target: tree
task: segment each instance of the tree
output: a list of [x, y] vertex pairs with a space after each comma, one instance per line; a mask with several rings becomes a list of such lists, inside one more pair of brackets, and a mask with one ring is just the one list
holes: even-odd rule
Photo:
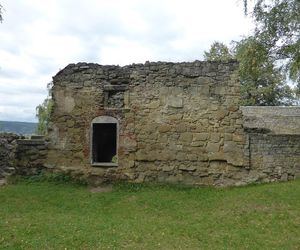
[[50, 115], [52, 111], [53, 106], [53, 102], [51, 98], [50, 93], [52, 85], [52, 82], [47, 85], [48, 90], [48, 94], [47, 98], [43, 101], [43, 103], [37, 106], [36, 109], [36, 117], [38, 118], [37, 133], [42, 135], [46, 135], [48, 131], [48, 127], [50, 119]]
[[281, 70], [276, 67], [276, 63], [274, 59], [268, 55], [268, 51], [264, 45], [254, 37], [248, 37], [234, 44], [235, 57], [239, 62], [239, 75], [241, 83], [241, 92], [242, 100], [241, 105], [252, 105], [267, 106], [290, 105], [294, 102], [293, 90], [286, 84], [285, 77]]
[[[298, 90], [300, 90], [300, 15], [300, 0], [255, 0], [253, 11], [251, 14], [254, 20], [256, 26], [254, 34], [255, 39], [265, 47], [269, 57], [276, 62], [276, 65], [281, 65], [281, 70], [288, 75], [290, 79], [298, 84]], [[244, 0], [245, 13], [247, 14], [247, 3], [251, 0]]]
[[259, 106], [268, 105], [272, 106], [279, 105], [290, 105], [293, 100], [293, 93], [290, 87], [285, 83], [283, 73], [275, 67], [275, 61], [268, 56], [268, 52], [263, 44], [262, 44], [253, 37], [249, 37], [242, 40], [242, 41], [233, 43], [231, 50], [225, 44], [218, 42], [213, 43], [209, 52], [204, 52], [204, 59], [213, 60], [215, 59], [220, 60], [237, 59], [239, 62], [239, 75], [241, 82], [241, 92], [242, 100], [241, 105], [261, 105]]
[[216, 41], [211, 45], [209, 52], [205, 51], [204, 54], [204, 59], [208, 61], [213, 61], [215, 60], [220, 61], [226, 61], [234, 58], [234, 57], [227, 46], [224, 43]]

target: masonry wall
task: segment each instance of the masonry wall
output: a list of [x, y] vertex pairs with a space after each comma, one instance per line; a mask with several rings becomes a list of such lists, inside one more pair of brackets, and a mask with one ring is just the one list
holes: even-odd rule
[[[119, 180], [127, 180], [137, 182], [149, 181], [180, 182], [191, 184], [224, 185], [231, 185], [238, 181], [243, 181], [243, 177], [247, 173], [248, 163], [247, 138], [242, 126], [242, 115], [238, 105], [240, 100], [239, 89], [239, 82], [237, 76], [237, 63], [233, 61], [225, 63], [195, 61], [191, 63], [151, 63], [132, 65], [123, 67], [81, 63], [69, 65], [53, 78], [53, 91], [54, 109], [52, 114], [49, 134], [51, 143], [46, 166], [79, 175], [84, 175], [94, 181]], [[103, 116], [110, 116], [116, 118], [119, 123], [118, 167], [96, 167], [91, 164], [91, 124], [94, 118]]]
[[267, 182], [279, 180], [283, 181], [295, 179], [300, 177], [300, 109], [299, 105], [294, 107], [242, 107], [240, 108], [243, 114], [243, 125], [248, 134], [249, 150], [249, 163], [251, 171], [250, 170], [249, 177], [254, 182]]
[[15, 157], [15, 153], [17, 145], [16, 140], [20, 138], [20, 136], [12, 133], [0, 133], [0, 179], [8, 176], [15, 173], [14, 163]]
[[267, 182], [279, 180], [282, 181], [292, 180], [300, 177], [300, 135], [295, 135], [261, 134], [254, 133], [250, 135], [250, 139], [251, 155], [250, 159], [251, 163], [251, 171], [256, 172], [257, 178], [256, 182]]
[[15, 174], [25, 176], [36, 175], [40, 173], [45, 169], [44, 165], [46, 160], [47, 154], [47, 142], [40, 136], [32, 136], [31, 139], [20, 139], [16, 140], [17, 146], [15, 153], [15, 160], [14, 164], [15, 170]]
[[34, 175], [40, 173], [44, 168], [44, 164], [46, 159], [47, 151], [47, 144], [42, 138], [36, 139], [25, 139], [24, 136], [11, 133], [0, 133], [0, 178], [6, 178], [12, 175]]
[[300, 107], [298, 106], [287, 107], [281, 106], [246, 106], [241, 108], [243, 115], [244, 119], [243, 121], [244, 127], [248, 129], [257, 128], [263, 129], [273, 133], [274, 134], [300, 134]]
[[[45, 170], [52, 171], [62, 171], [75, 177], [84, 177], [93, 184], [122, 180], [134, 182], [166, 182], [199, 185], [225, 186], [267, 182], [292, 180], [300, 177], [300, 107], [239, 107], [240, 97], [236, 62], [196, 62], [190, 63], [151, 63], [132, 65], [123, 67], [81, 63], [69, 65], [54, 77], [53, 94], [54, 107], [51, 117], [48, 140], [34, 136], [30, 139], [26, 139], [22, 136], [9, 133], [0, 134], [0, 179], [13, 174], [24, 175], [35, 175]], [[117, 153], [113, 161], [100, 164], [92, 162], [92, 125], [103, 121], [115, 123], [117, 128]]]

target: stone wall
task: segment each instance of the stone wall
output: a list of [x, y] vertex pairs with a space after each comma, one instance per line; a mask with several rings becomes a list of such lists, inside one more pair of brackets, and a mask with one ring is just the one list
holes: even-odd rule
[[259, 182], [268, 182], [278, 180], [288, 180], [295, 179], [300, 177], [300, 107], [241, 107], [243, 114], [243, 119], [244, 129], [248, 132], [249, 144], [251, 173], [254, 181]]
[[[61, 171], [79, 177], [83, 177], [94, 184], [119, 180], [135, 182], [165, 182], [204, 185], [224, 186], [266, 182], [291, 180], [300, 177], [300, 107], [239, 107], [240, 97], [236, 62], [196, 62], [189, 63], [151, 63], [132, 65], [121, 67], [82, 63], [69, 65], [55, 76], [52, 92], [54, 104], [49, 131], [49, 137], [46, 141], [40, 137], [25, 139], [21, 135], [7, 134], [0, 134], [0, 179], [12, 174], [25, 175], [35, 175], [46, 169], [51, 171]], [[114, 161], [102, 163], [93, 162], [93, 123], [107, 122], [114, 124], [117, 132], [116, 146], [117, 150], [113, 157]]]
[[243, 113], [244, 121], [243, 121], [245, 128], [251, 129], [254, 128], [258, 128], [270, 131], [274, 134], [300, 134], [300, 106], [288, 107], [283, 107], [273, 106], [275, 107], [267, 106], [248, 106], [240, 108]]
[[[45, 167], [77, 176], [83, 176], [96, 185], [107, 181], [124, 180], [135, 182], [145, 182], [149, 181], [222, 186], [235, 185], [293, 179], [299, 177], [299, 164], [300, 108], [288, 107], [243, 107], [239, 110], [240, 97], [237, 70], [238, 66], [235, 61], [223, 62], [195, 62], [189, 63], [155, 63], [135, 64], [124, 67], [82, 63], [71, 64], [54, 76], [52, 92], [54, 103], [49, 132], [50, 143]], [[103, 164], [94, 164], [92, 159], [93, 136], [92, 127], [95, 121], [110, 121], [117, 125], [117, 151], [115, 161]]]
[[47, 153], [47, 145], [45, 141], [40, 137], [36, 137], [36, 139], [26, 139], [22, 136], [11, 133], [0, 133], [0, 179], [5, 178], [12, 175], [32, 175], [37, 174], [43, 169]]
[[296, 135], [263, 134], [254, 133], [250, 135], [250, 149], [251, 155], [250, 159], [251, 169], [256, 176], [256, 182], [268, 182], [278, 180], [284, 181], [288, 180], [292, 180], [300, 177], [300, 134]]
[[47, 154], [47, 144], [43, 137], [37, 136], [32, 136], [31, 139], [17, 139], [17, 148], [15, 154], [15, 170], [17, 175], [21, 175], [26, 176], [39, 174], [43, 170]]
[[15, 153], [17, 146], [16, 140], [21, 138], [19, 137], [21, 136], [11, 133], [0, 133], [0, 179], [8, 176], [15, 173]]
[[[69, 172], [85, 175], [89, 178], [101, 181], [123, 179], [138, 182], [148, 181], [179, 182], [194, 184], [221, 185], [229, 185], [241, 179], [248, 167], [248, 161], [247, 138], [242, 126], [242, 114], [239, 110], [239, 83], [237, 75], [238, 64], [234, 61], [221, 63], [196, 61], [191, 63], [151, 63], [132, 65], [123, 67], [81, 63], [77, 64], [70, 64], [53, 78], [53, 90], [54, 109], [52, 114], [49, 135], [51, 143], [47, 163], [47, 167], [59, 169]], [[110, 116], [116, 118], [118, 122], [118, 166], [95, 167], [91, 163], [91, 124], [94, 118], [102, 116]], [[231, 172], [241, 172], [240, 176]]]

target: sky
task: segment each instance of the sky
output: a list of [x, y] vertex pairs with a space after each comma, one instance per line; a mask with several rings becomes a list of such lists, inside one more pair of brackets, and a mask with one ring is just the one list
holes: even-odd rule
[[0, 0], [0, 4], [4, 7], [3, 21], [0, 25], [0, 120], [36, 122], [35, 109], [47, 96], [47, 83], [51, 82], [54, 75], [70, 63], [89, 62], [104, 64], [124, 65], [149, 61], [169, 61], [173, 62], [203, 60], [203, 54], [215, 40], [228, 44], [233, 40], [239, 40], [244, 36], [250, 34], [254, 27], [250, 18], [244, 17], [242, 0], [109, 0], [53, 0], [49, 1], [33, 0]]

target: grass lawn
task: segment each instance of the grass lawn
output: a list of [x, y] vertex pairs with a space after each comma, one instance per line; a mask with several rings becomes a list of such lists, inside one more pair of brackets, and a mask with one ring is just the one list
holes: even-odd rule
[[176, 249], [300, 249], [300, 181], [225, 189], [199, 188], [191, 188], [174, 186], [136, 185], [117, 185], [111, 193], [90, 193], [87, 187], [69, 184], [60, 184], [48, 182], [31, 182], [21, 181], [16, 184], [0, 187], [0, 249]]

